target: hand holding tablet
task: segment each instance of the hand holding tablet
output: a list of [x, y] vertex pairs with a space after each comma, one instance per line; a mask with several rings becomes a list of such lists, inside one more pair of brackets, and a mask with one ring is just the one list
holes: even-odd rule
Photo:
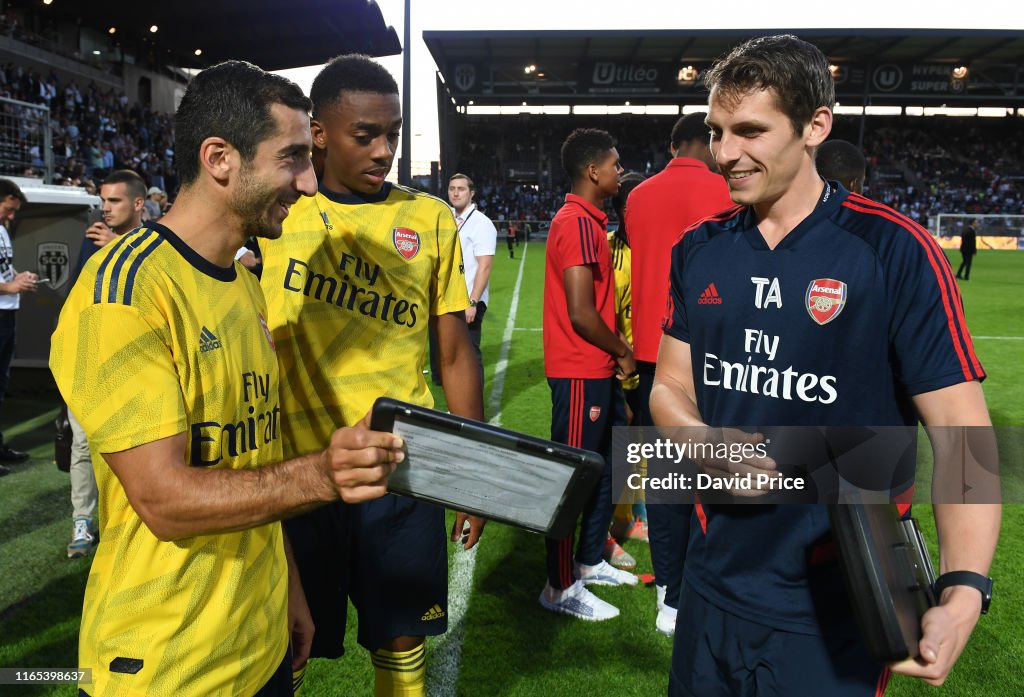
[[604, 461], [597, 454], [389, 398], [379, 398], [374, 405], [371, 418], [371, 430], [393, 432], [405, 441], [406, 457], [389, 477], [388, 488], [390, 492], [436, 503], [470, 515], [495, 520], [557, 538], [568, 534], [600, 476]]

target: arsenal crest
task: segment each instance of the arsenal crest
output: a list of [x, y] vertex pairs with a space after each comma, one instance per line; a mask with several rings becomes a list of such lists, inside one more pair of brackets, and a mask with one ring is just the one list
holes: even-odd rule
[[267, 323], [265, 319], [262, 315], [258, 313], [259, 322], [267, 340], [272, 349], [276, 352], [276, 345], [273, 339]]
[[597, 406], [592, 406], [589, 411], [589, 417], [592, 422], [596, 422], [600, 418], [601, 412], [601, 407]]
[[846, 283], [833, 279], [825, 279], [811, 280], [806, 293], [805, 306], [812, 319], [819, 325], [825, 325], [837, 317], [841, 312], [846, 303], [847, 289]]
[[416, 231], [406, 228], [395, 228], [393, 231], [393, 242], [396, 249], [406, 260], [411, 260], [417, 255], [420, 248], [420, 239], [419, 235]]
[[68, 244], [57, 242], [45, 242], [37, 245], [37, 270], [41, 281], [47, 283], [54, 290], [59, 289], [69, 281], [70, 269], [69, 263], [70, 259], [69, 248]]

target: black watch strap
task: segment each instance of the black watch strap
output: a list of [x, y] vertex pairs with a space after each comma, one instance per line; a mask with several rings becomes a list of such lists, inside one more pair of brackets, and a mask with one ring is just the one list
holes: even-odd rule
[[952, 571], [940, 575], [936, 580], [933, 586], [936, 597], [940, 596], [946, 588], [959, 585], [969, 586], [977, 589], [982, 594], [982, 601], [981, 614], [987, 614], [991, 602], [993, 583], [991, 578], [972, 571]]

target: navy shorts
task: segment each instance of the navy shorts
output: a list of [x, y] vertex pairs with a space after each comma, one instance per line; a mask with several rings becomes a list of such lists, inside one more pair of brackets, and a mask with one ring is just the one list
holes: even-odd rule
[[575, 556], [572, 551], [574, 539], [572, 534], [561, 540], [546, 540], [548, 582], [555, 589], [567, 588], [574, 583], [573, 561], [589, 565], [600, 564], [612, 514], [612, 460], [611, 456], [612, 428], [625, 423], [624, 406], [621, 388], [617, 378], [547, 378], [552, 394], [551, 440], [599, 453], [605, 458], [601, 480], [582, 510], [579, 541]]
[[268, 681], [253, 697], [290, 697], [294, 694], [292, 665], [292, 656], [290, 648], [278, 668]]
[[316, 509], [284, 523], [300, 573], [306, 597], [316, 629], [310, 657], [336, 658], [343, 654], [348, 597], [358, 612], [358, 643], [370, 652], [386, 646], [391, 639], [400, 636], [432, 636], [447, 631], [447, 542], [443, 508], [392, 494], [379, 499], [355, 505], [336, 503]]
[[684, 582], [680, 595], [669, 685], [669, 697], [879, 697], [883, 695], [890, 676], [889, 670], [871, 656], [860, 637], [849, 638], [799, 634], [767, 627], [722, 610], [705, 600]]

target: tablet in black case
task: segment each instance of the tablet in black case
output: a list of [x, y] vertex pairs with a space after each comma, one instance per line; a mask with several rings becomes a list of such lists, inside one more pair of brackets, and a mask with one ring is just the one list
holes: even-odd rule
[[881, 662], [894, 662], [918, 656], [918, 645], [921, 638], [921, 616], [937, 602], [933, 593], [934, 573], [929, 552], [913, 519], [901, 520], [895, 504], [840, 503], [828, 505], [830, 521], [850, 602], [869, 649]]
[[375, 402], [371, 417], [371, 429], [400, 434], [406, 441], [407, 457], [389, 477], [388, 491], [512, 525], [554, 538], [566, 537], [574, 530], [579, 514], [598, 482], [604, 467], [604, 460], [595, 453], [389, 398], [380, 398]]

